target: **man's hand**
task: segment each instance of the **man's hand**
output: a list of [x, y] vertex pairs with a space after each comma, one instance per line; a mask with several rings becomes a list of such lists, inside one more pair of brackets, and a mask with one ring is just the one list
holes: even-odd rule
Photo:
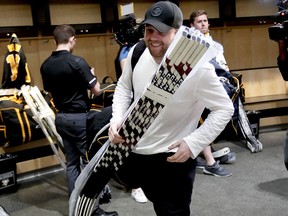
[[167, 158], [167, 161], [170, 162], [174, 162], [181, 163], [187, 161], [192, 155], [192, 153], [188, 146], [184, 140], [180, 140], [170, 146], [169, 149], [170, 150], [175, 149], [173, 148], [178, 148], [177, 152], [173, 155]]
[[120, 127], [120, 124], [115, 122], [113, 123], [111, 123], [110, 126], [108, 133], [110, 142], [115, 144], [116, 143], [123, 143], [124, 141], [124, 139], [120, 136], [118, 132], [118, 128]]

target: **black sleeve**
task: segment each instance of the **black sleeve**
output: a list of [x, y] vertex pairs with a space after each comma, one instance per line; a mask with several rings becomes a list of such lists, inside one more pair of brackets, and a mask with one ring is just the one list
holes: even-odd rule
[[75, 57], [77, 64], [78, 62], [78, 68], [80, 75], [82, 78], [87, 84], [87, 89], [89, 89], [94, 86], [97, 82], [97, 80], [96, 76], [93, 75], [90, 70], [90, 66], [88, 64], [85, 60], [84, 58], [78, 57], [76, 59]]
[[287, 81], [288, 81], [288, 60], [284, 61], [279, 59], [279, 56], [277, 59], [277, 64], [280, 71], [284, 80]]

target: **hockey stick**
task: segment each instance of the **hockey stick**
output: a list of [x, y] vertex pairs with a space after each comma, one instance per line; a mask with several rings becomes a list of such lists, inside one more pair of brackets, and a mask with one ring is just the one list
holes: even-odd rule
[[55, 155], [58, 159], [60, 163], [64, 170], [66, 170], [66, 166], [65, 159], [62, 158], [59, 152], [58, 147], [57, 149], [55, 145], [56, 143], [63, 152], [64, 155], [62, 139], [58, 133], [57, 133], [55, 125], [55, 115], [43, 97], [37, 86], [32, 87], [27, 85], [23, 85], [21, 88], [21, 92], [26, 102], [30, 108], [33, 114], [33, 118], [38, 124], [42, 130], [48, 141]]
[[245, 111], [242, 103], [240, 98], [238, 98], [239, 102], [239, 121], [238, 119], [240, 129], [244, 138], [246, 141], [247, 146], [250, 150], [252, 153], [256, 153], [262, 151], [263, 147], [262, 143], [256, 138], [254, 133], [250, 125], [249, 120]]

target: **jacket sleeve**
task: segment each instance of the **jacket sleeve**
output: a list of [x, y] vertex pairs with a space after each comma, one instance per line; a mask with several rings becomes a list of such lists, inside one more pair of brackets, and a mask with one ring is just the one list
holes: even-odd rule
[[284, 80], [287, 81], [288, 81], [288, 60], [284, 61], [280, 60], [279, 56], [277, 59], [277, 61], [278, 67], [281, 73]]
[[194, 158], [206, 147], [214, 141], [221, 132], [222, 132], [234, 113], [234, 107], [232, 102], [216, 74], [213, 70], [205, 70], [203, 75], [199, 81], [197, 85], [195, 96], [200, 100], [203, 105], [210, 110], [210, 114], [198, 128], [186, 137], [184, 139], [188, 145], [193, 155], [192, 157]]

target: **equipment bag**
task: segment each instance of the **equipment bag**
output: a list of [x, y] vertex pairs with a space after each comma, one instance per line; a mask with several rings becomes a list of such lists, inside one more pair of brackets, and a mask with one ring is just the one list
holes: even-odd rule
[[[13, 146], [18, 145], [45, 137], [41, 129], [38, 125], [34, 120], [32, 116], [33, 116], [31, 110], [26, 108], [25, 103], [21, 97], [13, 96], [5, 96], [0, 98], [0, 117], [2, 122], [2, 126], [4, 126], [5, 130], [5, 139], [6, 137], [5, 143], [6, 145]], [[5, 142], [3, 139], [1, 143]]]
[[[110, 76], [106, 76], [102, 81], [102, 82], [100, 85], [101, 90], [101, 94], [97, 96], [96, 97], [93, 93], [90, 97], [91, 108], [102, 108], [107, 107], [112, 105], [113, 95], [116, 87], [116, 83], [115, 82]], [[109, 79], [113, 82], [108, 82], [108, 80]]]

